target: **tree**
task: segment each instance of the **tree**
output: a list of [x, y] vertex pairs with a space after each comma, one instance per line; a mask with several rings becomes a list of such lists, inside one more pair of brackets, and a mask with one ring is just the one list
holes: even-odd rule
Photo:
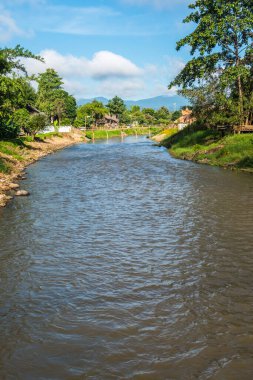
[[116, 115], [119, 119], [121, 123], [122, 116], [126, 110], [126, 106], [124, 102], [120, 97], [116, 96], [115, 97], [111, 99], [108, 103], [106, 107], [108, 108], [111, 115]]
[[75, 125], [79, 127], [84, 126], [91, 126], [93, 122], [97, 125], [97, 122], [107, 113], [107, 109], [104, 107], [103, 103], [96, 100], [92, 102], [81, 106], [77, 109], [77, 117], [75, 123]]
[[59, 126], [60, 125], [61, 125], [62, 118], [64, 114], [66, 109], [65, 108], [65, 100], [63, 98], [57, 97], [52, 104], [52, 109], [53, 113], [55, 116], [55, 120], [57, 120]]
[[142, 113], [144, 117], [145, 121], [144, 123], [149, 125], [157, 123], [156, 122], [156, 117], [155, 119], [156, 114], [155, 110], [151, 108], [143, 108], [142, 111]]
[[34, 137], [36, 133], [40, 132], [39, 131], [44, 129], [46, 125], [46, 121], [47, 121], [46, 115], [42, 114], [33, 114], [35, 115], [31, 115], [27, 126], [26, 125], [25, 131], [29, 134]]
[[157, 120], [158, 124], [168, 124], [171, 120], [171, 114], [168, 108], [164, 106], [162, 106], [157, 110], [155, 115]]
[[38, 83], [38, 88], [37, 105], [39, 109], [45, 112], [52, 121], [57, 120], [60, 125], [63, 119], [68, 123], [73, 123], [76, 116], [76, 103], [75, 98], [62, 88], [63, 83], [62, 79], [57, 72], [53, 69], [47, 69], [45, 73], [39, 74], [37, 79]]
[[43, 73], [39, 74], [36, 80], [37, 80], [38, 84], [37, 105], [39, 109], [47, 114], [49, 118], [53, 118], [54, 114], [54, 107], [55, 109], [54, 101], [58, 98], [62, 98], [62, 87], [63, 83], [62, 79], [54, 69], [48, 69]]
[[29, 103], [34, 102], [35, 97], [35, 93], [30, 84], [30, 80], [27, 75], [24, 65], [21, 61], [21, 58], [33, 58], [42, 61], [41, 57], [35, 55], [28, 50], [26, 50], [18, 45], [12, 49], [8, 48], [0, 49], [0, 138], [15, 137], [18, 131], [18, 130], [13, 121], [14, 111], [20, 108], [24, 108]]
[[18, 109], [18, 110], [14, 112], [13, 119], [13, 124], [16, 128], [19, 131], [23, 129], [25, 132], [28, 127], [30, 119], [30, 115], [28, 111], [26, 109], [22, 108], [23, 109]]
[[23, 62], [21, 62], [20, 58], [30, 58], [34, 59], [39, 60], [42, 62], [44, 62], [42, 58], [39, 56], [34, 54], [28, 50], [25, 49], [19, 45], [18, 45], [14, 48], [6, 48], [0, 49], [0, 75], [6, 75], [12, 73], [13, 73], [14, 70], [18, 71], [17, 70], [22, 72], [27, 75], [27, 71], [26, 70]]
[[220, 82], [220, 89], [224, 91], [229, 90], [232, 96], [237, 103], [239, 118], [238, 122], [243, 122], [245, 117], [244, 110], [244, 84], [250, 77], [250, 66], [247, 62], [246, 58], [252, 51], [252, 47], [253, 35], [252, 31], [253, 19], [253, 7], [252, 3], [245, 0], [233, 0], [229, 1], [223, 0], [197, 0], [188, 7], [193, 10], [184, 20], [185, 23], [193, 22], [197, 25], [196, 29], [190, 34], [177, 43], [177, 50], [186, 45], [191, 47], [192, 58], [169, 86], [179, 85], [184, 89], [194, 86], [211, 75], [216, 75], [216, 80]]
[[181, 112], [177, 110], [173, 112], [172, 115], [171, 120], [174, 121], [178, 119], [181, 115]]
[[65, 112], [64, 116], [66, 121], [68, 120], [70, 124], [73, 124], [75, 119], [77, 115], [77, 107], [76, 100], [73, 96], [68, 94], [65, 100]]

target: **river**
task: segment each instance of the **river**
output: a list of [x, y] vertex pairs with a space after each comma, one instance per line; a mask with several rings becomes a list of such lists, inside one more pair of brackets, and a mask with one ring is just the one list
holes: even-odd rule
[[127, 137], [123, 143], [117, 139], [91, 144], [79, 144], [50, 155], [27, 168], [28, 179], [21, 184], [32, 193], [30, 197], [14, 199], [0, 214], [0, 380], [12, 380], [141, 379], [145, 380], [226, 379], [253, 379], [253, 237], [252, 233], [253, 213], [253, 175], [240, 173], [174, 159], [164, 149], [155, 146], [145, 138]]

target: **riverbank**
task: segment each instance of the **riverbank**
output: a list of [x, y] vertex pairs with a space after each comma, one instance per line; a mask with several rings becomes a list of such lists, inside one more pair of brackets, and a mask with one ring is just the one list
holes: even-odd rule
[[20, 189], [16, 186], [16, 182], [24, 177], [24, 171], [25, 167], [43, 157], [53, 152], [82, 141], [84, 141], [84, 136], [82, 132], [76, 130], [68, 134], [59, 134], [52, 133], [45, 135], [39, 135], [35, 141], [29, 141], [29, 138], [24, 138], [0, 141], [0, 207], [5, 206], [10, 199], [15, 195], [15, 191]]
[[222, 137], [220, 132], [211, 130], [193, 130], [189, 127], [160, 141], [160, 145], [169, 149], [169, 151], [173, 157], [186, 160], [190, 160], [199, 163], [220, 166], [224, 168], [238, 169], [250, 172], [253, 172], [253, 134], [243, 134], [229, 135]]
[[151, 135], [157, 133], [161, 130], [161, 127], [155, 127], [151, 126], [150, 128], [148, 127], [125, 128], [118, 129], [98, 130], [91, 131], [93, 130], [86, 131], [86, 137], [89, 139], [104, 139], [116, 137], [135, 135]]

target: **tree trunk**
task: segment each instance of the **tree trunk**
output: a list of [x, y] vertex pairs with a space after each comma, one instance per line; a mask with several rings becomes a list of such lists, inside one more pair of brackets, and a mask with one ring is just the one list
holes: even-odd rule
[[[239, 116], [240, 124], [243, 125], [243, 92], [242, 85], [241, 76], [242, 75], [238, 74], [237, 81], [238, 86], [239, 104]], [[236, 66], [238, 70], [240, 66], [240, 59], [238, 45], [238, 40], [236, 36], [235, 42], [235, 46], [236, 62]]]

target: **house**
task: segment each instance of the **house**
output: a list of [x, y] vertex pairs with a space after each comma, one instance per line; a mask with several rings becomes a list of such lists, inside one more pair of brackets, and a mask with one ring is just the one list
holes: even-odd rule
[[105, 115], [104, 117], [99, 120], [98, 119], [97, 125], [100, 126], [106, 127], [111, 129], [118, 128], [119, 124], [119, 120], [116, 115], [110, 116], [112, 115]]
[[178, 124], [178, 129], [181, 130], [187, 126], [187, 125], [192, 124], [192, 123], [197, 120], [192, 116], [192, 110], [189, 110], [188, 108], [184, 109], [181, 112], [182, 115], [174, 122]]

